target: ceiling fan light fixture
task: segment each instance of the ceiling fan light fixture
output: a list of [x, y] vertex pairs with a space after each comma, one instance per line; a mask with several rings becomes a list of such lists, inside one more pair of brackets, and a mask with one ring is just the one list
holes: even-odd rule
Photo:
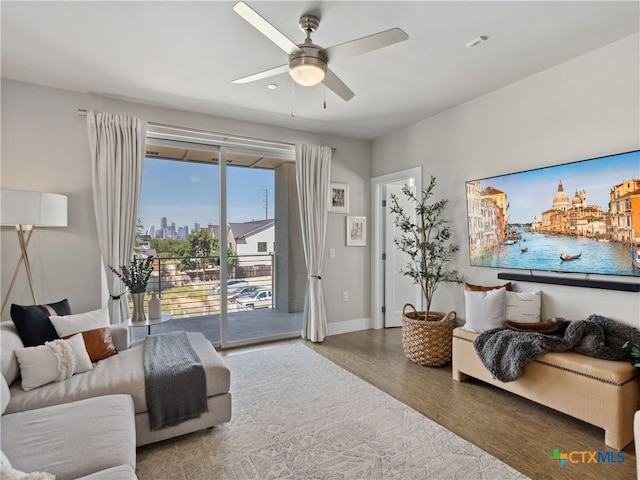
[[320, 58], [305, 56], [297, 56], [299, 57], [292, 58], [289, 63], [289, 73], [295, 82], [303, 86], [314, 86], [324, 81], [326, 74], [326, 62]]

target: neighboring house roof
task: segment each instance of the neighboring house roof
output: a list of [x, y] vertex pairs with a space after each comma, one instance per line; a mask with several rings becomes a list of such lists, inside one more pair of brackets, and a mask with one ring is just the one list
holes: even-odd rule
[[206, 227], [201, 227], [201, 230], [205, 230], [209, 235], [215, 238], [219, 238], [220, 229], [219, 225], [214, 225], [210, 224]]
[[[275, 219], [267, 219], [240, 223], [230, 223], [229, 228], [234, 239], [244, 239], [258, 233], [273, 227], [275, 223]], [[216, 238], [220, 238], [220, 225], [209, 225], [208, 227], [204, 227], [201, 229], [208, 232], [212, 236]]]
[[272, 227], [275, 223], [275, 219], [267, 219], [263, 220], [253, 221], [241, 223], [230, 223], [229, 225], [230, 229], [233, 233], [233, 237], [236, 239], [243, 239], [251, 236]]

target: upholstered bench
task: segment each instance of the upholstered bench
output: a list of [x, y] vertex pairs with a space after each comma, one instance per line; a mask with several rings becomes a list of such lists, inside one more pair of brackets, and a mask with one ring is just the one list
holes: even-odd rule
[[639, 385], [637, 380], [638, 372], [630, 363], [622, 361], [610, 361], [589, 357], [570, 351], [549, 353], [526, 365], [522, 376], [512, 382], [504, 383], [493, 378], [483, 364], [474, 349], [473, 341], [479, 335], [459, 327], [453, 331], [453, 345], [452, 372], [454, 380], [463, 381], [470, 376], [589, 423], [605, 430], [605, 445], [620, 451], [634, 439], [634, 415], [639, 406]]

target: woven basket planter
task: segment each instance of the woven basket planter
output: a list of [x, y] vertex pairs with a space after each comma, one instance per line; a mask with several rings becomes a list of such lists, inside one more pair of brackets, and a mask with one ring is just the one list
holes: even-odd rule
[[[412, 304], [406, 304], [403, 309], [402, 336], [403, 348], [407, 357], [415, 363], [424, 366], [440, 366], [450, 361], [452, 357], [452, 344], [453, 332], [456, 322], [456, 312], [452, 311], [446, 314], [441, 312], [429, 312], [429, 317], [425, 320], [425, 311], [416, 311]], [[406, 312], [408, 306], [414, 312]]]

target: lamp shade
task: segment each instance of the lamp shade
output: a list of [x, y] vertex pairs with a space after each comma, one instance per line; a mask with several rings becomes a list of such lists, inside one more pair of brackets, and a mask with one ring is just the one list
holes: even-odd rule
[[0, 224], [4, 226], [9, 225], [29, 225], [41, 227], [67, 227], [67, 196], [58, 194], [29, 191], [1, 189], [0, 194]]

